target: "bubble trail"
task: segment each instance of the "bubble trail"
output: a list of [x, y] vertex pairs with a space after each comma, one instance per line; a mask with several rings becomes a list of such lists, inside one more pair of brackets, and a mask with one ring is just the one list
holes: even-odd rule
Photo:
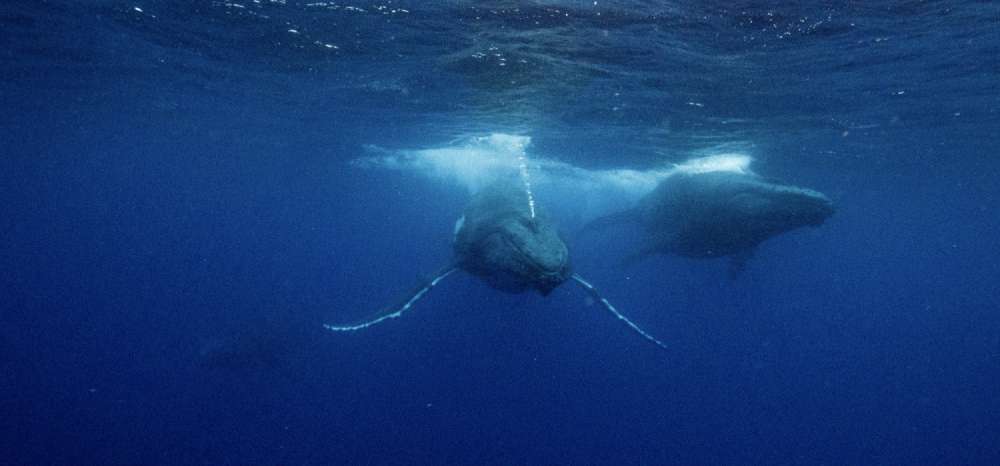
[[533, 193], [531, 187], [530, 178], [528, 170], [526, 155], [522, 149], [518, 156], [519, 168], [521, 180], [524, 185], [528, 200], [528, 204], [531, 218], [535, 219], [535, 203]]

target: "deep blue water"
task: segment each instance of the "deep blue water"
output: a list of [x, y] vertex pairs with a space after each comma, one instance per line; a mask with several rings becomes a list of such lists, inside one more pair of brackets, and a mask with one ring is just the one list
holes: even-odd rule
[[[816, 2], [482, 2], [126, 1], [14, 0], [0, 4], [0, 233], [0, 464], [1000, 464], [1000, 183], [1000, 6], [976, 1]], [[748, 153], [762, 175], [825, 192], [839, 208], [826, 224], [768, 240], [737, 280], [728, 280], [724, 261], [657, 256], [625, 268], [616, 264], [629, 239], [576, 233], [588, 215], [573, 190], [538, 188], [539, 200], [560, 221], [576, 267], [622, 310], [668, 344], [666, 353], [641, 340], [567, 284], [549, 295], [500, 293], [465, 273], [449, 278], [402, 318], [354, 334], [328, 333], [321, 324], [355, 319], [396, 300], [419, 279], [448, 261], [453, 223], [470, 196], [466, 186], [413, 169], [386, 170], [355, 163], [373, 153], [459, 147], [469, 138], [496, 133], [530, 136], [528, 156], [588, 169], [652, 169], [718, 151]], [[589, 198], [596, 207], [619, 201]]]

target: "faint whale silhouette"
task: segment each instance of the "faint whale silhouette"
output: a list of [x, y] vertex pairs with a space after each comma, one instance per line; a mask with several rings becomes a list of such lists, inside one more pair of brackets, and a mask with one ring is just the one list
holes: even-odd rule
[[280, 366], [286, 359], [290, 350], [289, 335], [273, 325], [264, 323], [251, 323], [235, 332], [217, 335], [203, 342], [198, 349], [198, 365], [204, 368], [232, 370], [250, 370], [276, 368]]
[[645, 234], [642, 246], [625, 261], [632, 262], [656, 253], [665, 253], [694, 258], [710, 258], [728, 256], [731, 260], [731, 275], [738, 274], [760, 243], [774, 236], [806, 226], [819, 226], [834, 213], [833, 203], [824, 195], [816, 191], [767, 181], [751, 173], [726, 171], [696, 172], [692, 173], [680, 171], [662, 180], [654, 190], [639, 201], [634, 208], [597, 219], [586, 226], [586, 231], [615, 224], [631, 222], [640, 224]]
[[544, 296], [567, 280], [573, 280], [606, 309], [644, 338], [662, 348], [667, 348], [664, 344], [643, 330], [614, 308], [588, 281], [571, 271], [567, 247], [543, 212], [535, 212], [533, 203], [524, 187], [513, 181], [500, 181], [487, 186], [473, 197], [455, 226], [454, 255], [451, 262], [426, 283], [420, 285], [399, 305], [379, 312], [373, 317], [352, 325], [323, 325], [331, 331], [351, 331], [363, 329], [389, 319], [399, 317], [430, 290], [451, 274], [460, 269], [478, 277], [494, 288], [505, 292], [518, 293], [533, 289]]

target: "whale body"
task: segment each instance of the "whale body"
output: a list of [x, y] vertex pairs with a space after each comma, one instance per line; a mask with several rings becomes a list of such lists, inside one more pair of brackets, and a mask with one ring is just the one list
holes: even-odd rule
[[642, 246], [628, 260], [633, 261], [658, 253], [694, 258], [732, 257], [736, 273], [759, 244], [770, 238], [802, 227], [822, 225], [835, 211], [832, 201], [826, 196], [814, 190], [767, 181], [754, 174], [741, 172], [716, 171], [700, 173], [676, 173], [662, 180], [654, 190], [641, 199], [634, 208], [594, 220], [587, 228], [594, 228], [618, 223], [633, 222], [642, 226], [644, 234]]
[[555, 228], [542, 211], [537, 211], [525, 187], [515, 181], [500, 181], [486, 187], [473, 197], [456, 223], [452, 261], [431, 279], [408, 294], [402, 304], [381, 310], [375, 316], [358, 323], [349, 325], [323, 325], [326, 329], [339, 332], [360, 330], [390, 319], [399, 317], [443, 280], [457, 270], [463, 270], [479, 278], [492, 287], [504, 292], [517, 293], [534, 290], [545, 296], [569, 279], [575, 282], [598, 303], [646, 340], [662, 348], [667, 348], [663, 343], [643, 330], [621, 313], [586, 280], [571, 271], [568, 249]]

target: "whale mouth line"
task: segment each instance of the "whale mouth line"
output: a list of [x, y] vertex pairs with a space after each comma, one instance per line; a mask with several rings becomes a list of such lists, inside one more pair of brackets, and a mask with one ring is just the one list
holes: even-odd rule
[[[501, 240], [513, 250], [517, 252], [523, 262], [532, 267], [532, 271], [545, 277], [553, 277], [558, 276], [563, 267], [562, 266], [554, 270], [544, 265], [531, 254], [526, 251], [522, 244], [511, 239], [509, 235], [498, 233], [494, 234], [501, 234]], [[561, 265], [564, 265], [564, 260]]]

